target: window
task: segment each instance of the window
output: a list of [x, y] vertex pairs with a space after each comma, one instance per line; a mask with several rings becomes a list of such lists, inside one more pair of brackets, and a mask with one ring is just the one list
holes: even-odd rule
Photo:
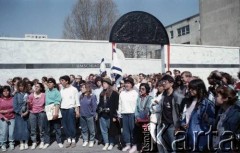
[[174, 36], [174, 35], [173, 31], [170, 31], [171, 40], [173, 38]]
[[185, 43], [181, 43], [184, 44], [190, 44], [190, 42], [183, 42]]
[[189, 25], [182, 27], [177, 29], [178, 33], [178, 37], [179, 36], [185, 35], [190, 33], [190, 29]]
[[178, 36], [181, 36], [181, 29], [177, 29], [178, 33]]
[[186, 29], [184, 28], [182, 28], [182, 35], [185, 35], [186, 33]]
[[190, 29], [188, 24], [186, 27], [186, 34], [189, 34], [190, 33]]

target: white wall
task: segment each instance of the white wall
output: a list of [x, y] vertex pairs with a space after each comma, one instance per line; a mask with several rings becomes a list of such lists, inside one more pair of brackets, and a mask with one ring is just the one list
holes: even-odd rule
[[[102, 58], [105, 58], [105, 63], [112, 64], [112, 44], [106, 41], [90, 41], [68, 40], [58, 40], [54, 39], [38, 40], [29, 39], [11, 38], [0, 38], [0, 64], [45, 64], [84, 64], [82, 63], [91, 64], [99, 64]], [[26, 77], [32, 79], [36, 78], [41, 79], [42, 76], [52, 76], [57, 79], [63, 75], [68, 75], [72, 74], [76, 75], [81, 74], [85, 79], [90, 73], [99, 74], [99, 68], [79, 68], [43, 69], [30, 69], [22, 68], [24, 69], [14, 68], [9, 69], [5, 68], [0, 69], [1, 73], [0, 84], [5, 84], [6, 80], [15, 76]], [[141, 72], [150, 73], [159, 73], [161, 69], [161, 60], [133, 59], [125, 59], [123, 53], [117, 48], [117, 52], [123, 68], [123, 73], [133, 74], [137, 74]], [[110, 68], [107, 68], [108, 74], [110, 74]], [[150, 70], [149, 67], [153, 67]]]
[[[112, 55], [112, 49], [111, 44], [105, 41], [85, 41], [63, 40], [49, 40], [51, 39], [43, 40], [19, 39], [16, 38], [14, 39], [0, 39], [0, 64], [25, 64], [29, 63], [36, 64], [40, 63], [43, 64], [54, 64], [89, 63], [94, 63], [99, 64], [102, 58], [105, 58], [105, 63], [111, 63]], [[62, 69], [1, 69], [0, 84], [5, 84], [6, 80], [15, 76], [28, 77], [32, 79], [36, 78], [41, 79], [42, 76], [52, 76], [58, 79], [61, 75], [72, 74], [77, 75], [79, 74], [85, 77], [91, 73], [99, 74], [99, 68], [91, 68], [87, 69], [81, 68], [66, 68]]]
[[[15, 76], [28, 77], [32, 79], [36, 78], [41, 79], [42, 76], [52, 76], [57, 79], [61, 76], [67, 74], [82, 75], [84, 78], [91, 73], [99, 74], [99, 68], [47, 68], [43, 69], [23, 68], [22, 69], [16, 68], [7, 69], [3, 64], [72, 64], [84, 64], [82, 63], [91, 64], [99, 64], [102, 58], [105, 58], [105, 62], [111, 64], [112, 62], [112, 44], [106, 41], [96, 41], [62, 40], [54, 40], [50, 39], [42, 40], [36, 40], [13, 38], [0, 38], [0, 72], [1, 70], [0, 84], [5, 84], [6, 80]], [[235, 47], [197, 46], [199, 45], [180, 45], [172, 44], [170, 48], [170, 64], [175, 67], [170, 67], [170, 70], [177, 69], [181, 71], [189, 70], [196, 76], [200, 77], [207, 83], [206, 79], [210, 72], [216, 69], [227, 72], [234, 76], [236, 76], [240, 66], [239, 48]], [[123, 54], [118, 48], [117, 50], [118, 56], [123, 69], [123, 73], [132, 74], [138, 74], [142, 72], [146, 74], [157, 73], [161, 72], [161, 59], [125, 59]], [[224, 68], [220, 66], [226, 64], [235, 64], [235, 68], [228, 67]], [[203, 68], [195, 67], [203, 64], [207, 64], [208, 68]], [[167, 61], [167, 50], [165, 47], [165, 61]], [[215, 64], [221, 65], [218, 67], [211, 67]], [[106, 70], [110, 73], [110, 67]], [[183, 67], [189, 65], [193, 67]]]
[[[207, 77], [210, 73], [211, 71], [216, 70], [226, 72], [236, 77], [237, 73], [240, 69], [240, 51], [238, 47], [228, 47], [210, 46], [188, 45], [172, 44], [170, 48], [170, 64], [174, 65], [174, 67], [170, 67], [170, 70], [178, 69], [182, 72], [183, 71], [191, 71], [194, 76], [198, 76], [204, 80], [206, 84], [207, 82]], [[165, 49], [165, 61], [167, 61], [167, 49]], [[234, 68], [229, 65], [231, 64], [235, 66]], [[207, 67], [196, 67], [199, 66], [203, 66], [205, 65]], [[186, 66], [190, 66], [192, 68], [190, 68]], [[181, 64], [186, 64], [184, 68], [184, 65]]]
[[139, 74], [141, 72], [146, 74], [161, 73], [161, 60], [157, 59], [132, 59], [128, 58], [124, 60], [123, 71], [128, 74]]

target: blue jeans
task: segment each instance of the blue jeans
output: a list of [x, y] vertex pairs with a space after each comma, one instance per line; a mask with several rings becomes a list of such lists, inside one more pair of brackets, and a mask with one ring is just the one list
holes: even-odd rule
[[114, 144], [114, 138], [110, 136], [109, 135], [108, 130], [109, 132], [110, 124], [110, 118], [108, 118], [100, 117], [100, 127], [103, 139], [105, 144], [107, 143], [112, 144]]
[[[89, 141], [94, 141], [95, 139], [95, 130], [94, 121], [94, 117], [87, 117], [81, 116], [80, 118], [80, 122], [82, 130], [82, 133], [83, 141], [87, 141], [88, 143], [88, 136], [90, 139]], [[90, 138], [88, 134], [88, 132], [90, 134]]]
[[37, 127], [39, 130], [40, 138], [41, 142], [44, 142], [45, 133], [46, 133], [44, 126], [44, 123], [48, 121], [47, 120], [46, 113], [45, 112], [41, 112], [39, 113], [30, 113], [29, 119], [30, 123], [31, 135], [31, 140], [35, 143], [37, 142], [36, 137], [37, 139]]
[[8, 120], [10, 121], [8, 122], [7, 122], [3, 120], [0, 119], [0, 145], [5, 145], [8, 140], [9, 140], [10, 143], [14, 143], [14, 137], [13, 135], [15, 123], [15, 119]]
[[45, 126], [46, 130], [45, 143], [51, 144], [50, 143], [50, 133], [52, 129], [52, 127], [55, 131], [56, 136], [56, 140], [58, 144], [61, 143], [62, 143], [62, 139], [61, 124], [61, 120], [59, 119], [55, 119], [57, 120], [51, 120], [46, 122]]
[[176, 147], [175, 149], [175, 145], [173, 146], [172, 147], [172, 143], [175, 139], [175, 128], [173, 124], [168, 125], [166, 124], [162, 124], [157, 127], [157, 140], [161, 142], [162, 143], [158, 143], [157, 145], [159, 153], [167, 153], [172, 152], [170, 153], [175, 153]]
[[134, 113], [132, 114], [122, 114], [122, 120], [123, 132], [122, 130], [123, 141], [124, 141], [126, 145], [130, 145], [133, 144], [133, 137], [135, 122], [135, 117]]
[[69, 108], [71, 109], [61, 109], [62, 117], [62, 124], [64, 132], [66, 136], [66, 138], [68, 138], [75, 139], [76, 137], [76, 116], [75, 109], [73, 108]]

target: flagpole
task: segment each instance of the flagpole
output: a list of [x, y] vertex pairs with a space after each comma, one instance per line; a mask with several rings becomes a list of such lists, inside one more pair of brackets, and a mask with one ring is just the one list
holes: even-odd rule
[[112, 61], [113, 59], [113, 49], [115, 48], [115, 44], [116, 43], [112, 42]]

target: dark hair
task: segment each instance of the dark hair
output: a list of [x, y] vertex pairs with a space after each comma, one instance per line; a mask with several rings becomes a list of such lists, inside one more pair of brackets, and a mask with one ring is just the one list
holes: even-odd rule
[[102, 78], [101, 77], [97, 77], [95, 80], [95, 84], [97, 87], [97, 83], [98, 81], [102, 82]]
[[91, 73], [89, 76], [89, 77], [92, 76], [93, 78], [94, 74]]
[[75, 75], [71, 74], [69, 76], [75, 79]]
[[174, 83], [174, 78], [171, 76], [166, 74], [166, 75], [163, 76], [161, 80], [162, 81], [166, 80], [170, 83]]
[[45, 88], [43, 84], [41, 83], [37, 83], [40, 87], [41, 88], [40, 92], [43, 93], [45, 92]]
[[23, 79], [20, 77], [14, 77], [12, 81], [15, 82], [16, 80], [21, 81]]
[[8, 98], [9, 97], [11, 97], [11, 90], [10, 86], [5, 85], [5, 86], [2, 87], [1, 91], [2, 97], [3, 95], [3, 91], [6, 90], [9, 92]]
[[59, 91], [59, 86], [57, 84], [55, 79], [53, 78], [48, 78], [47, 82], [50, 83], [48, 82], [52, 82], [54, 84], [54, 88], [57, 88]]
[[47, 77], [45, 76], [43, 76], [42, 79], [42, 81], [46, 82], [47, 81]]
[[27, 92], [27, 84], [23, 81], [22, 80], [18, 82], [17, 85], [17, 91], [20, 92], [19, 89], [20, 86], [23, 86], [24, 87], [23, 92]]
[[[174, 86], [173, 88], [176, 89], [179, 87], [182, 87], [183, 86], [183, 82], [180, 75], [179, 75], [175, 77]], [[180, 84], [177, 83], [180, 82]]]
[[171, 76], [172, 74], [172, 72], [170, 71], [166, 71], [166, 73], [170, 73]]
[[148, 83], [141, 83], [139, 87], [139, 91], [142, 86], [145, 87], [147, 95], [148, 94], [150, 93], [150, 87]]
[[223, 85], [218, 87], [217, 86], [216, 93], [221, 95], [223, 99], [224, 97], [224, 99], [228, 98], [227, 104], [230, 105], [234, 105], [237, 100], [238, 99], [237, 94], [235, 90], [228, 86]]
[[174, 69], [173, 72], [176, 73], [176, 72], [180, 73], [180, 70]]
[[34, 79], [33, 81], [34, 85], [37, 81], [38, 84], [39, 80], [38, 79]]
[[207, 91], [206, 87], [204, 83], [201, 79], [195, 79], [191, 81], [190, 81], [188, 86], [189, 90], [192, 89], [197, 91], [197, 96], [196, 96], [198, 100], [198, 102], [203, 100], [203, 99], [207, 97]]
[[226, 78], [228, 86], [229, 85], [233, 85], [234, 83], [232, 76], [230, 74], [223, 72], [222, 74], [222, 78]]
[[181, 76], [185, 75], [187, 77], [192, 77], [192, 73], [189, 71], [183, 71], [181, 74]]
[[35, 84], [31, 81], [27, 81], [29, 82], [26, 82], [28, 86], [30, 83], [31, 87]]
[[23, 81], [27, 83], [28, 82], [30, 81], [29, 78], [25, 77], [24, 76]]
[[240, 79], [240, 72], [239, 70], [237, 77], [238, 75], [238, 79]]
[[64, 80], [68, 82], [69, 85], [70, 83], [70, 77], [67, 75], [63, 75], [65, 76], [61, 76], [60, 79], [60, 80]]
[[146, 75], [142, 73], [139, 73], [139, 77], [141, 74], [145, 79], [146, 77]]
[[210, 85], [221, 85], [222, 83], [222, 75], [219, 71], [215, 70], [216, 71], [212, 71], [208, 77], [209, 78], [207, 78]]

